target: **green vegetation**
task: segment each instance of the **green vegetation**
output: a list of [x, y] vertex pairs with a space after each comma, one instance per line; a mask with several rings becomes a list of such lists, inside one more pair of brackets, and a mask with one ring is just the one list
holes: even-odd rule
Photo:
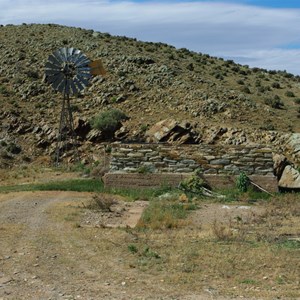
[[294, 101], [295, 104], [300, 104], [300, 98], [295, 98]]
[[236, 185], [239, 191], [242, 192], [247, 192], [250, 182], [250, 181], [247, 175], [243, 172], [237, 177], [236, 181]]
[[266, 98], [264, 102], [269, 106], [276, 109], [280, 109], [284, 107], [284, 103], [281, 100], [279, 96], [276, 95], [272, 98]]
[[101, 131], [105, 134], [109, 135], [114, 133], [115, 131], [121, 127], [121, 122], [127, 119], [127, 116], [121, 110], [115, 109], [111, 109], [101, 113], [97, 116], [92, 119], [92, 126], [93, 128]]
[[100, 180], [92, 179], [71, 179], [73, 180], [68, 180], [56, 182], [52, 182], [36, 184], [29, 184], [9, 186], [0, 186], [0, 192], [8, 192], [31, 191], [67, 191], [90, 192], [103, 192], [104, 188], [103, 184]]
[[149, 200], [159, 196], [169, 191], [170, 189], [167, 185], [160, 188], [144, 189], [135, 189], [113, 188], [104, 188], [103, 182], [98, 179], [92, 179], [88, 178], [86, 179], [76, 179], [45, 183], [41, 184], [28, 184], [8, 186], [0, 186], [0, 193], [12, 192], [27, 191], [68, 191], [89, 192], [104, 193], [117, 194], [125, 197], [131, 200], [136, 200], [140, 199], [145, 200]]
[[176, 228], [181, 226], [185, 224], [184, 220], [188, 214], [189, 207], [183, 203], [179, 203], [179, 201], [173, 201], [162, 199], [164, 200], [153, 200], [145, 210], [140, 221], [139, 222], [138, 227], [141, 228], [159, 229], [168, 228]]
[[295, 97], [294, 93], [291, 91], [289, 90], [285, 92], [285, 95], [288, 97]]
[[6, 97], [8, 97], [10, 95], [10, 91], [8, 90], [6, 86], [0, 85], [0, 94], [1, 94]]

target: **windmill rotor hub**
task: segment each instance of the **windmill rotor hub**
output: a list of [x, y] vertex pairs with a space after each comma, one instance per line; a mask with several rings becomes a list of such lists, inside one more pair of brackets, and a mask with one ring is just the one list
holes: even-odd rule
[[71, 62], [65, 62], [61, 71], [62, 71], [62, 72], [65, 76], [68, 79], [72, 79], [76, 76], [77, 72], [75, 64]]

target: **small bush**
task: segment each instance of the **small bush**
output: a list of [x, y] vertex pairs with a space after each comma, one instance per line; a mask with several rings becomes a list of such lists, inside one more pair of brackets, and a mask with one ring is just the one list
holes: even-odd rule
[[288, 97], [295, 97], [294, 93], [291, 91], [289, 90], [285, 92], [285, 95]]
[[300, 98], [295, 98], [294, 101], [295, 104], [300, 104]]
[[134, 254], [138, 252], [138, 251], [137, 247], [133, 244], [129, 244], [128, 246], [128, 250], [132, 253]]
[[9, 90], [5, 87], [7, 86], [4, 86], [0, 85], [0, 94], [1, 94], [6, 97], [8, 97], [10, 94]]
[[111, 196], [103, 194], [95, 194], [92, 198], [92, 200], [89, 205], [88, 208], [102, 211], [111, 212], [111, 206], [115, 204], [116, 202]]
[[284, 103], [281, 100], [279, 96], [275, 95], [274, 98], [266, 98], [264, 102], [265, 102], [265, 104], [273, 108], [278, 109], [282, 109], [284, 107]]
[[193, 176], [182, 181], [179, 185], [179, 189], [189, 194], [190, 193], [198, 195], [203, 195], [203, 188], [209, 188], [209, 187], [205, 181], [199, 176], [197, 174]]
[[247, 192], [248, 188], [250, 184], [250, 181], [247, 175], [243, 172], [237, 177], [236, 181], [236, 185], [239, 191], [242, 192]]
[[267, 123], [266, 121], [265, 125], [261, 126], [260, 127], [261, 131], [262, 130], [272, 131], [275, 130], [275, 126], [271, 123]]
[[251, 94], [251, 93], [250, 89], [246, 86], [242, 87], [241, 90], [242, 92], [247, 94]]
[[101, 131], [105, 134], [112, 134], [121, 127], [121, 123], [122, 121], [127, 119], [127, 116], [121, 111], [117, 109], [110, 109], [112, 110], [105, 111], [101, 113], [97, 116], [92, 119], [92, 126], [93, 128]]
[[272, 88], [280, 89], [280, 83], [276, 82], [273, 82], [272, 84]]

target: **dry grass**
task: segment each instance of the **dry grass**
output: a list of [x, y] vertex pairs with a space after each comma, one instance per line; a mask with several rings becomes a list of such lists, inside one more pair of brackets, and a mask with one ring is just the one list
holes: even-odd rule
[[[82, 286], [83, 274], [85, 290], [80, 293], [90, 298], [105, 294], [104, 283], [108, 282], [111, 295], [122, 294], [122, 282], [126, 282], [126, 295], [129, 299], [146, 298], [153, 299], [153, 295], [166, 299], [182, 299], [188, 295], [201, 295], [202, 299], [222, 296], [261, 299], [296, 299], [300, 297], [299, 286], [300, 282], [299, 263], [300, 245], [295, 238], [299, 238], [300, 226], [300, 203], [298, 195], [281, 195], [269, 201], [256, 204], [259, 212], [240, 217], [233, 218], [227, 224], [220, 218], [209, 226], [195, 227], [188, 214], [185, 219], [179, 218], [184, 210], [179, 209], [177, 217], [178, 223], [167, 222], [169, 215], [165, 215], [162, 223], [158, 216], [158, 203], [153, 208], [157, 219], [152, 219], [156, 225], [133, 229], [109, 229], [90, 227], [77, 227], [86, 211], [81, 204], [82, 200], [75, 201], [65, 200], [59, 201], [47, 209], [47, 215], [43, 217], [44, 227], [39, 227], [32, 241], [28, 245], [35, 244], [30, 249], [30, 261], [23, 259], [27, 269], [36, 263], [35, 259], [38, 255], [40, 267], [33, 270], [46, 284], [52, 281], [59, 286], [60, 277], [66, 278], [62, 284], [71, 290]], [[3, 249], [15, 248], [14, 236], [8, 234], [11, 225], [6, 224], [0, 227]], [[23, 249], [26, 236], [24, 228], [18, 234], [22, 233], [18, 248]], [[6, 272], [12, 269], [9, 261], [5, 261]], [[179, 203], [172, 199], [173, 208], [178, 208]], [[202, 205], [210, 207], [211, 203], [206, 202]], [[173, 212], [172, 221], [177, 220]], [[58, 273], [63, 275], [58, 278]], [[6, 255], [5, 251], [1, 254]]]
[[159, 254], [160, 258], [155, 264], [151, 261], [141, 267], [137, 256], [136, 266], [147, 272], [157, 272], [164, 275], [164, 270], [168, 270], [167, 281], [184, 289], [192, 288], [198, 290], [210, 287], [222, 295], [266, 298], [279, 297], [286, 299], [300, 297], [300, 292], [298, 288], [300, 281], [300, 264], [299, 260], [300, 250], [299, 234], [300, 230], [300, 204], [298, 195], [281, 195], [268, 202], [260, 203], [261, 209], [260, 213], [251, 213], [247, 216], [242, 218], [236, 218], [227, 223], [222, 220], [215, 220], [208, 231], [204, 227], [199, 230], [190, 225], [183, 227], [178, 227], [174, 230], [150, 231], [139, 233], [139, 239], [135, 245], [139, 249], [142, 244], [146, 244]]

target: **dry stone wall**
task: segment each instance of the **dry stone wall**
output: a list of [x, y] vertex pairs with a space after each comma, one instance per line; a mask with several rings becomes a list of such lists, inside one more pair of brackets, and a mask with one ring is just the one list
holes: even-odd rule
[[188, 145], [172, 146], [161, 144], [113, 144], [112, 149], [110, 167], [110, 173], [192, 173], [197, 169], [201, 169], [203, 174], [222, 175], [237, 175], [244, 171], [248, 175], [265, 175], [274, 176], [272, 149], [264, 146], [247, 147], [233, 146], [195, 145]]

